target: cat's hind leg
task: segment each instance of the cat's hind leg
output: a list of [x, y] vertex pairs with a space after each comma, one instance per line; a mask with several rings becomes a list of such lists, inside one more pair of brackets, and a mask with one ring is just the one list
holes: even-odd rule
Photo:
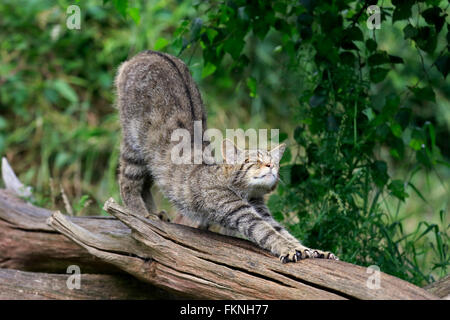
[[144, 183], [142, 192], [141, 194], [148, 213], [156, 215], [160, 219], [166, 222], [170, 222], [170, 218], [164, 210], [158, 212], [156, 206], [154, 199], [152, 195], [151, 190], [153, 184], [153, 180], [151, 176], [147, 175], [144, 179]]
[[132, 157], [128, 154], [127, 156], [121, 156], [119, 179], [120, 194], [125, 206], [142, 216], [147, 216], [149, 213], [145, 202], [142, 195], [144, 190], [145, 180], [147, 176], [147, 170], [143, 160], [142, 162], [138, 157]]

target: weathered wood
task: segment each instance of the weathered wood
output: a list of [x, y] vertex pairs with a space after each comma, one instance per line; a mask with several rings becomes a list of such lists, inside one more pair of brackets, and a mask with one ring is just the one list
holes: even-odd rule
[[[281, 264], [277, 258], [247, 241], [189, 227], [140, 217], [109, 200], [105, 205], [105, 209], [119, 220], [114, 218], [84, 217], [69, 217], [56, 212], [47, 220], [51, 227], [45, 224], [44, 220], [50, 213], [46, 210], [35, 207], [13, 197], [4, 191], [0, 191], [0, 220], [10, 228], [30, 233], [44, 233], [38, 246], [31, 246], [30, 256], [42, 250], [51, 261], [51, 253], [61, 259], [72, 250], [76, 253], [70, 263], [76, 264], [77, 259], [89, 265], [92, 261], [86, 257], [93, 256], [97, 263], [113, 266], [130, 274], [142, 281], [154, 285], [179, 296], [209, 299], [419, 299], [437, 299], [435, 295], [397, 278], [380, 273], [380, 289], [369, 289], [366, 284], [369, 276], [365, 268], [349, 264], [344, 262], [318, 259], [301, 261], [297, 263]], [[60, 241], [68, 241], [53, 231], [56, 230], [79, 245], [62, 250], [65, 254], [47, 249], [46, 245], [56, 246], [57, 238], [46, 242], [44, 237], [60, 236]], [[8, 237], [2, 234], [0, 227], [0, 259], [5, 264], [19, 249], [2, 252], [8, 245]], [[24, 250], [21, 257], [27, 256]], [[84, 258], [82, 252], [89, 254]]]
[[443, 299], [450, 300], [450, 275], [447, 275], [447, 276], [435, 282], [430, 284], [423, 288], [426, 290]]
[[170, 290], [191, 295], [199, 298], [216, 299], [343, 299], [349, 298], [362, 299], [432, 299], [437, 297], [422, 289], [397, 278], [380, 273], [380, 289], [369, 289], [367, 285], [368, 274], [365, 268], [338, 261], [318, 259], [304, 260], [297, 263], [281, 264], [276, 257], [246, 241], [188, 227], [156, 220], [145, 219], [116, 204], [112, 199], [105, 204], [105, 209], [129, 227], [132, 231], [131, 236], [119, 251], [117, 240], [112, 248], [113, 242], [108, 234], [95, 234], [74, 223], [60, 213], [54, 213], [49, 220], [49, 224], [85, 248], [92, 254], [113, 264], [142, 280]]
[[98, 300], [121, 299], [156, 299], [167, 298], [167, 293], [157, 288], [139, 281], [131, 276], [125, 274], [115, 275], [93, 274], [80, 274], [80, 287], [71, 289], [66, 285], [70, 275], [27, 272], [9, 269], [0, 269], [0, 300], [47, 300], [51, 299], [66, 300]]
[[23, 185], [21, 181], [17, 178], [7, 159], [3, 156], [2, 161], [1, 172], [3, 180], [7, 189], [20, 196], [29, 198], [32, 197], [31, 187]]
[[[62, 235], [46, 224], [47, 218], [51, 216], [51, 211], [33, 206], [25, 202], [6, 190], [0, 190], [0, 268], [18, 269], [25, 271], [56, 273], [65, 273], [69, 265], [75, 264], [79, 266], [84, 273], [124, 273], [121, 270], [91, 255], [85, 250], [66, 237]], [[85, 217], [81, 218], [71, 218], [84, 227], [93, 232], [113, 231], [117, 233], [130, 233], [129, 229], [119, 221], [111, 217]]]

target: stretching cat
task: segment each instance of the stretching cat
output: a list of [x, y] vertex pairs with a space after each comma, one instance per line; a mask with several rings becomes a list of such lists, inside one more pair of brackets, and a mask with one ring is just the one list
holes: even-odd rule
[[[285, 148], [283, 144], [271, 151], [257, 150], [256, 157], [250, 157], [251, 152], [238, 149], [229, 139], [222, 142], [222, 153], [225, 159], [225, 164], [174, 164], [171, 158], [171, 149], [177, 142], [170, 141], [173, 130], [180, 128], [188, 130], [193, 138], [194, 121], [201, 121], [203, 130], [206, 130], [206, 114], [199, 91], [186, 66], [181, 60], [169, 55], [152, 51], [144, 51], [121, 65], [116, 78], [119, 110], [123, 137], [121, 146], [120, 175], [119, 180], [121, 197], [127, 207], [145, 216], [157, 213], [150, 189], [154, 182], [182, 214], [200, 221], [205, 225], [215, 223], [234, 232], [238, 232], [253, 242], [277, 255], [283, 263], [299, 260], [305, 258], [316, 258], [338, 259], [334, 254], [308, 248], [304, 246], [273, 219], [263, 200], [263, 196], [275, 189], [278, 178], [279, 162]], [[231, 156], [243, 156], [245, 160], [241, 163], [230, 161]], [[206, 141], [200, 146], [202, 150], [210, 143]]]

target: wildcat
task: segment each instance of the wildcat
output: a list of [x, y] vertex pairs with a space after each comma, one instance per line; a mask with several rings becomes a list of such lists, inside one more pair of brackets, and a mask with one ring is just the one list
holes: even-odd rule
[[[174, 164], [171, 160], [171, 150], [176, 142], [171, 141], [171, 135], [174, 130], [180, 128], [186, 129], [193, 135], [194, 121], [201, 121], [203, 132], [206, 128], [206, 114], [199, 91], [186, 66], [181, 60], [168, 54], [152, 51], [145, 51], [120, 65], [116, 78], [117, 101], [122, 131], [119, 180], [121, 197], [127, 207], [145, 216], [158, 214], [149, 188], [155, 183], [181, 214], [199, 221], [204, 225], [215, 223], [234, 232], [238, 232], [254, 243], [278, 256], [283, 263], [292, 262], [306, 258], [315, 258], [338, 259], [334, 254], [305, 247], [278, 223], [272, 217], [263, 200], [264, 195], [274, 190], [278, 182], [279, 162], [285, 148], [284, 143], [269, 152], [264, 150], [240, 150], [229, 140], [222, 141], [222, 153], [226, 163]], [[242, 162], [228, 161], [235, 156], [242, 158]], [[209, 143], [205, 140], [199, 147], [203, 150]]]

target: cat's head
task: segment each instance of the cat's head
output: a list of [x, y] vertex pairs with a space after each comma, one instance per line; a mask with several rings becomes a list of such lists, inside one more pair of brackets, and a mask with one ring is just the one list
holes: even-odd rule
[[225, 139], [222, 143], [222, 156], [226, 165], [230, 185], [246, 195], [253, 196], [261, 196], [274, 190], [276, 187], [279, 177], [280, 160], [286, 148], [286, 144], [281, 144], [269, 151], [262, 149], [248, 149], [244, 150], [237, 147], [232, 141]]

